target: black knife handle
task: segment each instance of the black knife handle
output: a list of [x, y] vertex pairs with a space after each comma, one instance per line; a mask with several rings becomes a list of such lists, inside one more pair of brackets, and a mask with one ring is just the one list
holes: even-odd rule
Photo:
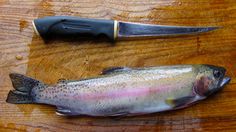
[[41, 36], [43, 38], [48, 38], [49, 36], [56, 35], [66, 35], [71, 36], [69, 35], [78, 36], [90, 36], [95, 37], [100, 35], [104, 35], [108, 37], [109, 39], [113, 40], [115, 39], [114, 32], [114, 20], [93, 19], [82, 18], [78, 17], [62, 16], [52, 16], [50, 17], [46, 17], [34, 20], [33, 23], [34, 28], [37, 34]]

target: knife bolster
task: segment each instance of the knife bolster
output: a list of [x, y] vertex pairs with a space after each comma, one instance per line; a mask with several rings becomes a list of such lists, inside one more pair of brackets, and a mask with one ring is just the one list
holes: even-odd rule
[[114, 39], [115, 41], [118, 37], [119, 26], [118, 21], [114, 20]]

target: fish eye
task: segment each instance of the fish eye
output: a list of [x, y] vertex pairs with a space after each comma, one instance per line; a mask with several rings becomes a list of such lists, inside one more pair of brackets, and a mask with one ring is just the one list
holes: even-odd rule
[[219, 78], [221, 76], [221, 72], [219, 70], [215, 70], [214, 69], [213, 74], [215, 78]]

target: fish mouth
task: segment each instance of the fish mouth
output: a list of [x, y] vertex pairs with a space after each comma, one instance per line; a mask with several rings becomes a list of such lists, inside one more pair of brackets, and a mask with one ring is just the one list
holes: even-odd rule
[[219, 86], [221, 89], [223, 87], [230, 82], [231, 78], [229, 77], [224, 77], [220, 83]]
[[223, 77], [219, 83], [218, 86], [219, 87], [214, 90], [210, 92], [213, 93], [214, 93], [223, 89], [225, 85], [226, 85], [230, 82], [231, 78], [229, 77]]
[[213, 92], [219, 91], [219, 90], [223, 89], [225, 85], [229, 83], [231, 79], [230, 77], [225, 76], [226, 70], [226, 69], [222, 67], [218, 67], [218, 70], [221, 71], [222, 75], [221, 76], [219, 82], [217, 86], [218, 86]]

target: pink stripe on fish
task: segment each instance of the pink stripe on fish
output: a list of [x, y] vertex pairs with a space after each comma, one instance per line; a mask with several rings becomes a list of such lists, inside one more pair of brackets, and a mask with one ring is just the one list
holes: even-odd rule
[[71, 97], [74, 98], [84, 100], [98, 100], [103, 99], [118, 98], [127, 97], [144, 96], [149, 96], [147, 95], [163, 91], [164, 90], [169, 90], [170, 87], [168, 86], [161, 86], [163, 87], [155, 88], [131, 88], [133, 89], [129, 88], [128, 90], [128, 88], [122, 91], [112, 91], [104, 93], [93, 93], [91, 94], [87, 93], [83, 93], [82, 95], [78, 95]]

